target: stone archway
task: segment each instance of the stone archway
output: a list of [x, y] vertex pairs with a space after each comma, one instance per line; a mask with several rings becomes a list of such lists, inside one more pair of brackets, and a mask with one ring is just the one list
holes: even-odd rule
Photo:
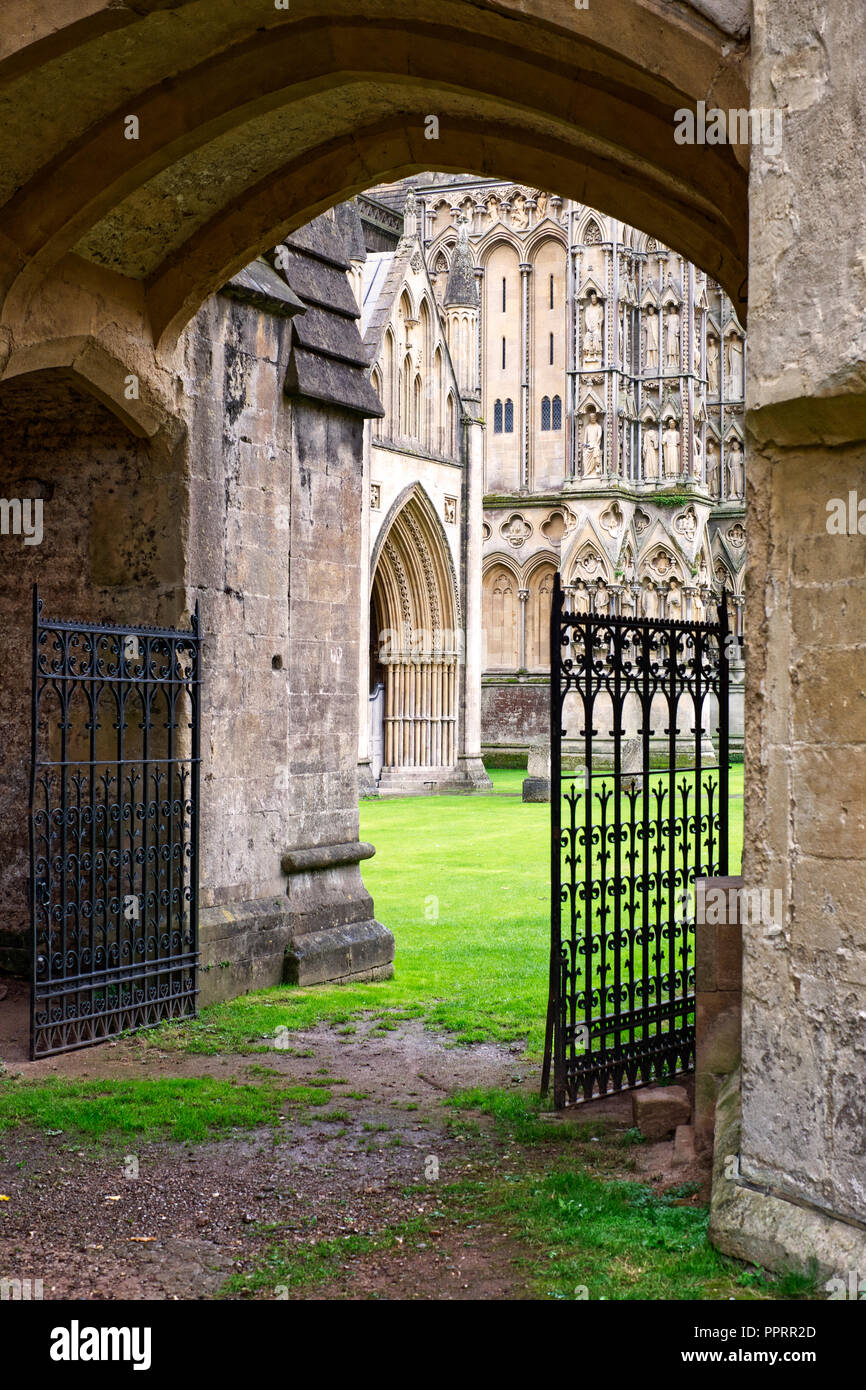
[[661, 17], [655, 0], [616, 0], [586, 12], [539, 2], [531, 14], [515, 0], [493, 7], [451, 0], [423, 19], [407, 0], [352, 5], [295, 0], [287, 11], [261, 0], [124, 7], [92, 0], [71, 0], [64, 23], [33, 18], [28, 0], [15, 0], [5, 18], [12, 50], [0, 65], [11, 89], [2, 133], [7, 184], [0, 187], [0, 279], [5, 323], [18, 350], [29, 339], [35, 305], [77, 299], [80, 319], [100, 319], [106, 296], [123, 310], [103, 318], [139, 337], [144, 319], [155, 342], [168, 349], [206, 296], [286, 232], [373, 180], [435, 167], [527, 179], [544, 170], [546, 184], [651, 229], [716, 275], [742, 310], [746, 276], [746, 153], [728, 146], [686, 147], [672, 142], [674, 111], [706, 97], [725, 106], [747, 106], [745, 22], [726, 5], [681, 6]]
[[455, 778], [459, 749], [460, 678], [462, 635], [453, 564], [435, 511], [421, 488], [416, 486], [404, 500], [377, 543], [371, 591], [371, 657], [384, 686], [384, 746], [380, 790], [423, 790], [425, 783], [446, 781]]
[[[0, 362], [10, 375], [40, 368], [42, 347], [73, 339], [110, 347], [117, 368], [99, 388], [119, 403], [129, 374], [148, 387], [179, 388], [177, 337], [209, 294], [282, 233], [371, 181], [431, 168], [534, 179], [656, 234], [714, 275], [742, 310], [749, 268], [750, 338], [747, 372], [750, 559], [745, 874], [750, 883], [785, 887], [786, 915], [782, 937], [748, 932], [744, 956], [744, 1122], [739, 1161], [745, 1179], [714, 1226], [726, 1249], [770, 1261], [816, 1253], [825, 1266], [843, 1248], [848, 1267], [864, 1262], [862, 1037], [854, 1022], [864, 1010], [864, 880], [862, 634], [857, 603], [863, 567], [857, 536], [828, 533], [826, 501], [863, 489], [864, 383], [862, 227], [866, 219], [863, 161], [861, 0], [819, 6], [810, 0], [703, 0], [663, 7], [654, 0], [615, 0], [583, 10], [550, 0], [445, 1], [421, 19], [410, 0], [294, 0], [286, 12], [268, 0], [70, 1], [61, 11], [10, 0], [3, 16], [0, 218]], [[784, 149], [754, 151], [748, 203], [745, 149], [674, 143], [673, 113], [700, 101], [723, 108], [775, 108], [785, 115]]]
[[118, 606], [129, 623], [166, 626], [187, 615], [180, 519], [188, 512], [187, 483], [173, 461], [176, 433], [163, 429], [150, 438], [139, 421], [122, 419], [122, 412], [107, 408], [79, 371], [34, 371], [0, 383], [3, 438], [0, 447], [0, 499], [18, 499], [32, 516], [29, 533], [6, 534], [4, 515], [0, 573], [0, 717], [4, 735], [0, 775], [0, 834], [4, 848], [0, 868], [0, 887], [5, 905], [0, 933], [0, 971], [29, 964], [30, 917], [22, 886], [28, 879], [28, 780], [30, 767], [32, 656], [32, 585], [38, 584], [46, 616], [67, 619], [94, 619]]

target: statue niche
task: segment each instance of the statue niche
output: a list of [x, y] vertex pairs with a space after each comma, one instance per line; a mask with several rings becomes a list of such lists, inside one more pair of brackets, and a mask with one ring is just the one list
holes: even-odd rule
[[663, 476], [669, 478], [678, 476], [680, 469], [680, 445], [681, 435], [673, 418], [669, 418], [666, 422], [666, 426], [662, 437], [663, 459]]
[[645, 347], [645, 364], [648, 369], [658, 369], [659, 361], [659, 319], [654, 306], [649, 304], [647, 311], [644, 327]]
[[601, 361], [603, 350], [604, 307], [598, 300], [596, 293], [592, 291], [584, 311], [584, 330], [583, 353], [584, 361]]
[[645, 481], [657, 481], [659, 477], [659, 462], [658, 443], [655, 429], [649, 429], [643, 434], [642, 447], [643, 470]]
[[680, 316], [677, 310], [672, 307], [667, 314], [665, 322], [665, 359], [666, 371], [678, 371], [680, 363]]
[[727, 459], [728, 469], [728, 494], [733, 498], [742, 499], [744, 495], [744, 457], [742, 447], [739, 440], [735, 438], [731, 444]]
[[583, 442], [583, 477], [600, 477], [602, 473], [603, 457], [602, 453], [603, 429], [594, 410], [590, 410], [584, 429]]

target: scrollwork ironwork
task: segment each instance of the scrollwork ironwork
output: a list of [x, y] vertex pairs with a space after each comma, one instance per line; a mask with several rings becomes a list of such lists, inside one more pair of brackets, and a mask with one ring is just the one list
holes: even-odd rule
[[195, 1012], [197, 994], [200, 717], [200, 639], [197, 611], [188, 630], [89, 624], [45, 617], [38, 593], [34, 593], [31, 785], [30, 806], [31, 872], [30, 894], [33, 953], [31, 1056], [46, 1056]]

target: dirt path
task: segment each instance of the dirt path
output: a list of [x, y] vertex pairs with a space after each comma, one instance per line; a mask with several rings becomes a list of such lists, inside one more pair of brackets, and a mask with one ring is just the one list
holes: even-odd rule
[[[326, 1025], [290, 1035], [291, 1050], [244, 1056], [163, 1052], [136, 1037], [32, 1063], [23, 1056], [19, 1014], [24, 1001], [14, 989], [0, 1007], [0, 1065], [6, 1077], [114, 1079], [196, 1076], [326, 1087], [332, 1099], [322, 1107], [286, 1103], [278, 1126], [238, 1131], [201, 1144], [129, 1141], [96, 1146], [75, 1135], [13, 1128], [0, 1136], [0, 1221], [0, 1278], [42, 1279], [45, 1299], [184, 1299], [226, 1296], [226, 1280], [259, 1276], [252, 1290], [227, 1295], [265, 1298], [514, 1299], [530, 1297], [527, 1251], [497, 1223], [443, 1194], [452, 1184], [492, 1184], [512, 1174], [546, 1170], [562, 1156], [562, 1145], [518, 1146], [475, 1110], [469, 1117], [444, 1103], [456, 1090], [473, 1087], [538, 1091], [539, 1068], [525, 1059], [521, 1046], [450, 1046], [448, 1036], [426, 1030], [422, 1020], [401, 1021], [389, 1032], [362, 1018], [349, 1036]], [[705, 1175], [672, 1168], [672, 1144], [641, 1145], [632, 1159], [632, 1174], [661, 1187]], [[581, 1119], [605, 1118], [619, 1131], [631, 1126], [631, 1098], [621, 1095], [581, 1112]], [[305, 1278], [286, 1285], [286, 1260], [273, 1260], [276, 1246], [290, 1254], [289, 1269], [305, 1266]]]
[[[290, 1297], [515, 1298], [523, 1293], [514, 1244], [501, 1232], [480, 1227], [469, 1230], [437, 1211], [437, 1185], [490, 1177], [503, 1157], [503, 1144], [485, 1127], [470, 1139], [450, 1129], [444, 1096], [464, 1086], [537, 1086], [537, 1072], [514, 1050], [486, 1045], [453, 1047], [414, 1019], [383, 1035], [362, 1022], [349, 1041], [327, 1026], [291, 1035], [292, 1053], [273, 1051], [261, 1056], [201, 1056], [158, 1052], [131, 1039], [38, 1062], [7, 1061], [7, 1075], [106, 1078], [203, 1075], [253, 1080], [263, 1064], [289, 1082], [329, 1087], [331, 1104], [304, 1112], [304, 1124], [289, 1110], [276, 1138], [272, 1129], [240, 1132], [202, 1145], [151, 1142], [96, 1150], [73, 1137], [12, 1130], [0, 1135], [0, 1191], [11, 1200], [0, 1203], [0, 1277], [42, 1278], [45, 1298], [211, 1298], [231, 1274], [253, 1268], [274, 1237], [272, 1226], [295, 1248], [352, 1237], [374, 1238], [417, 1218], [429, 1219], [429, 1231], [353, 1257], [345, 1269], [335, 1260], [325, 1282], [290, 1291]], [[276, 1285], [260, 1289], [261, 1297], [280, 1296]], [[345, 1116], [340, 1122], [323, 1118], [328, 1112]]]

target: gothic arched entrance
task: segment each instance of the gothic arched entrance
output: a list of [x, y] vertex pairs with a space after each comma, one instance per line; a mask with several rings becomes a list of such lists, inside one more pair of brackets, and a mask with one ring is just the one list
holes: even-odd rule
[[[370, 597], [370, 672], [371, 694], [383, 688], [383, 728], [380, 788], [406, 790], [455, 776], [458, 755], [461, 658], [460, 613], [453, 562], [434, 509], [421, 488], [415, 488], [388, 525], [377, 546]], [[378, 743], [373, 730], [372, 746]]]

